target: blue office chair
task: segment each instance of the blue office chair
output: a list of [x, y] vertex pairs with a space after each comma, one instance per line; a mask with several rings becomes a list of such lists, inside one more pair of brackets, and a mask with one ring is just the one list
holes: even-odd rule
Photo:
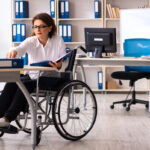
[[[140, 103], [141, 104], [145, 104], [145, 105], [147, 109], [149, 105], [148, 101], [147, 101], [136, 99], [135, 82], [140, 79], [145, 78], [149, 79], [150, 77], [150, 67], [148, 66], [125, 66], [125, 71], [120, 71], [114, 72], [111, 74], [112, 78], [113, 78], [121, 80], [129, 80], [129, 86], [131, 86], [131, 91], [132, 97], [133, 98], [120, 101], [113, 102], [113, 104], [109, 107], [112, 109], [113, 109], [115, 104], [120, 104], [122, 103], [125, 108], [126, 106], [126, 111], [129, 111], [132, 104]], [[134, 38], [136, 39], [126, 39], [124, 43], [124, 56], [127, 57], [139, 57], [143, 56], [150, 55], [150, 39]], [[127, 104], [128, 102], [128, 106]], [[130, 92], [129, 93], [130, 95]]]

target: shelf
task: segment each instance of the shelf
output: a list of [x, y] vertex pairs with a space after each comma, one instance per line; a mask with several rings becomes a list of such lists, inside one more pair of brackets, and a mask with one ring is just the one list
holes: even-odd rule
[[30, 21], [34, 18], [13, 18], [12, 21]]
[[103, 21], [103, 19], [101, 18], [70, 18], [64, 19], [66, 18], [62, 19], [59, 18], [58, 21]]
[[65, 42], [66, 45], [78, 45], [82, 44], [82, 45], [86, 43], [84, 42]]
[[[12, 21], [32, 21], [33, 18], [13, 18]], [[56, 19], [54, 17], [53, 19], [56, 21]]]
[[107, 18], [104, 20], [109, 21], [120, 21], [120, 18]]
[[21, 42], [11, 42], [14, 44], [19, 44], [23, 42]]
[[[98, 89], [93, 89], [91, 90], [95, 93], [96, 91], [96, 93], [101, 92], [129, 92], [130, 89], [107, 89], [103, 90], [102, 88], [102, 90]], [[146, 89], [138, 89], [135, 91], [140, 92], [147, 92], [150, 90]], [[82, 92], [82, 90], [74, 90], [77, 92]]]

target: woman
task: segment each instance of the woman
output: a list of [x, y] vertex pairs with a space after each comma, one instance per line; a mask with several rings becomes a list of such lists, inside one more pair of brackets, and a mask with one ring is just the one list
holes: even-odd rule
[[[33, 36], [29, 37], [18, 46], [14, 48], [9, 52], [6, 55], [7, 58], [15, 58], [23, 56], [27, 51], [28, 55], [29, 63], [33, 63], [46, 60], [50, 60], [54, 61], [58, 58], [66, 53], [65, 50], [65, 46], [62, 38], [57, 35], [56, 34], [56, 27], [54, 21], [48, 14], [44, 13], [40, 13], [34, 17], [32, 21], [33, 27], [34, 33], [33, 31]], [[17, 83], [7, 83], [3, 90], [1, 95], [0, 96], [0, 127], [4, 127], [9, 126], [10, 122], [16, 119], [17, 115], [21, 112], [19, 111], [25, 111], [25, 107], [27, 104], [27, 102], [24, 96], [21, 91], [16, 84]], [[30, 93], [32, 93], [36, 85], [36, 83], [35, 79], [37, 79], [38, 74], [39, 73], [34, 71], [30, 71], [25, 73], [27, 74], [22, 76], [21, 75], [21, 79], [24, 84]], [[65, 68], [64, 62], [62, 67], [62, 61], [57, 62], [59, 63], [48, 63], [52, 66], [58, 69], [59, 70]]]

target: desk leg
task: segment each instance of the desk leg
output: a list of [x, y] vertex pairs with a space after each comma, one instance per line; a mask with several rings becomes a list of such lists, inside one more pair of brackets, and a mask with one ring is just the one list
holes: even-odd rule
[[30, 108], [31, 110], [31, 134], [32, 146], [33, 150], [35, 149], [36, 143], [36, 119], [34, 107], [32, 100], [29, 93], [22, 82], [20, 81], [18, 81], [16, 82], [19, 87], [23, 93], [27, 100]]

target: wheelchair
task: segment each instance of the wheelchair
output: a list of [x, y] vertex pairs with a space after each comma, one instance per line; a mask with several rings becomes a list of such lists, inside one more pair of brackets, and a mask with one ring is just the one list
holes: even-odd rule
[[[72, 74], [76, 54], [78, 48], [72, 50], [71, 55], [69, 58], [69, 62], [65, 72], [60, 73], [60, 77], [51, 77], [41, 76], [39, 79], [39, 84], [38, 101], [34, 98], [37, 96], [35, 92], [31, 94], [33, 102], [36, 108], [37, 112], [36, 111], [37, 117], [37, 128], [36, 145], [40, 144], [41, 136], [42, 132], [50, 126], [48, 125], [54, 125], [56, 129], [61, 136], [67, 140], [75, 141], [80, 139], [87, 135], [92, 128], [96, 120], [97, 114], [97, 104], [96, 99], [92, 91], [89, 86], [85, 83], [79, 80], [73, 80], [73, 72]], [[31, 125], [31, 119], [30, 110], [28, 107], [25, 113], [21, 112], [18, 116], [15, 121], [18, 126], [18, 128], [11, 125], [12, 129], [8, 130], [0, 130], [0, 136], [3, 136], [4, 133], [18, 133], [20, 130], [30, 134], [31, 132], [30, 123]], [[53, 84], [49, 81], [50, 78], [50, 81], [55, 80]], [[80, 48], [82, 51], [83, 49], [81, 46]]]

